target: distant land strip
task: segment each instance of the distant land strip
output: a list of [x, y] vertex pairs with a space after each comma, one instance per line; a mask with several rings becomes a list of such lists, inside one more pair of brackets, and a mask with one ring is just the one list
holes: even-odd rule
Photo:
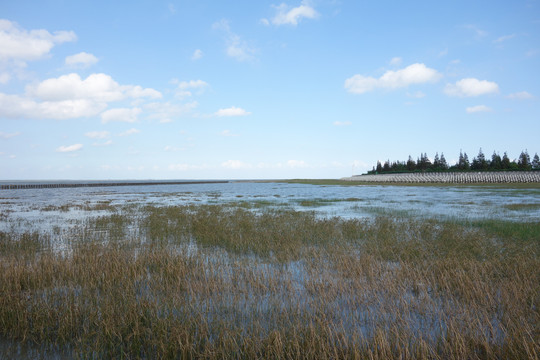
[[358, 175], [340, 179], [345, 181], [383, 183], [446, 183], [450, 184], [485, 183], [499, 184], [510, 183], [540, 183], [540, 172], [536, 171], [528, 172], [525, 171], [521, 172], [437, 172], [415, 173], [379, 174], [371, 175]]
[[143, 181], [139, 182], [135, 181], [131, 182], [91, 182], [85, 183], [81, 182], [67, 183], [31, 183], [9, 184], [4, 184], [0, 185], [0, 190], [17, 189], [31, 189], [54, 188], [68, 188], [91, 187], [100, 187], [123, 186], [137, 186], [160, 185], [181, 185], [204, 184], [215, 184], [228, 183], [230, 182], [225, 180], [219, 181], [155, 181], [145, 182]]

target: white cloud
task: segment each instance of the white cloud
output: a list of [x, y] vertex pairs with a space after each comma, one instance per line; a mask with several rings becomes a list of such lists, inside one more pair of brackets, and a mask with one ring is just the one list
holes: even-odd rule
[[8, 118], [58, 119], [58, 120], [84, 117], [95, 116], [106, 108], [106, 103], [83, 99], [56, 101], [51, 101], [37, 102], [29, 98], [15, 95], [9, 95], [0, 93], [0, 116]]
[[206, 88], [210, 85], [201, 79], [197, 80], [183, 81], [178, 84], [176, 95], [178, 98], [183, 99], [181, 98], [192, 96], [192, 91], [189, 90], [195, 90], [198, 95], [202, 94]]
[[395, 71], [390, 70], [386, 72], [379, 78], [368, 77], [357, 74], [345, 81], [345, 87], [350, 93], [361, 94], [374, 90], [378, 88], [391, 89], [406, 87], [413, 84], [419, 84], [439, 81], [438, 80], [442, 77], [436, 70], [426, 67], [423, 63], [415, 63], [403, 69]]
[[101, 114], [102, 123], [106, 123], [115, 121], [120, 122], [124, 122], [133, 123], [137, 121], [137, 116], [143, 111], [139, 108], [117, 108], [111, 109], [106, 111]]
[[262, 18], [260, 21], [260, 23], [266, 26], [269, 26], [270, 24], [269, 20], [265, 18]]
[[47, 55], [54, 46], [61, 43], [75, 41], [77, 38], [74, 32], [70, 31], [57, 31], [52, 34], [45, 30], [34, 30], [28, 31], [19, 27], [17, 23], [4, 19], [0, 19], [0, 61], [19, 61], [23, 62], [37, 60]]
[[467, 107], [466, 110], [467, 113], [474, 113], [486, 112], [490, 112], [494, 111], [490, 108], [484, 105], [476, 105], [478, 106]]
[[97, 139], [102, 139], [106, 138], [110, 136], [110, 133], [107, 131], [93, 131], [85, 133], [85, 136], [90, 138]]
[[272, 24], [279, 26], [287, 24], [291, 25], [296, 26], [302, 18], [314, 19], [319, 16], [318, 12], [311, 6], [309, 1], [303, 0], [300, 6], [291, 8], [284, 3], [276, 7], [277, 13], [274, 18], [271, 19]]
[[84, 52], [82, 52], [77, 54], [65, 57], [65, 64], [69, 66], [73, 66], [75, 67], [79, 66], [85, 68], [95, 64], [99, 61], [97, 57], [92, 54]]
[[194, 61], [201, 59], [203, 57], [203, 53], [202, 50], [198, 49], [196, 49], [190, 58]]
[[238, 35], [231, 31], [230, 26], [227, 20], [223, 19], [222, 20], [213, 24], [213, 28], [221, 31], [225, 34], [226, 48], [226, 54], [230, 57], [234, 58], [240, 62], [247, 61], [251, 61], [255, 59], [255, 49], [250, 46], [243, 40]]
[[20, 135], [22, 133], [18, 132], [14, 133], [10, 133], [0, 132], [0, 138], [7, 139], [15, 137]]
[[108, 102], [123, 100], [128, 97], [136, 98], [141, 97], [160, 98], [162, 94], [152, 89], [144, 89], [140, 86], [126, 85], [120, 85], [108, 75], [102, 73], [92, 74], [83, 80], [75, 72], [70, 74], [45, 80], [39, 84], [27, 87], [27, 94], [44, 100], [55, 101], [75, 99], [90, 99], [95, 101]]
[[400, 57], [395, 57], [391, 59], [389, 63], [393, 66], [397, 66], [401, 65], [402, 61], [402, 58]]
[[488, 94], [499, 93], [499, 87], [495, 82], [491, 82], [486, 80], [480, 80], [473, 78], [466, 78], [456, 82], [455, 84], [447, 84], [444, 90], [445, 93], [450, 96], [467, 97], [473, 97]]
[[223, 117], [244, 116], [252, 114], [241, 108], [236, 107], [232, 106], [233, 107], [223, 109], [219, 109], [215, 114], [216, 116]]
[[119, 101], [128, 98], [160, 98], [162, 94], [153, 89], [130, 85], [120, 85], [107, 74], [93, 74], [82, 80], [78, 74], [73, 73], [55, 78], [48, 79], [36, 84], [27, 86], [25, 96], [4, 94], [0, 93], [0, 116], [11, 118], [58, 119], [68, 119], [95, 116], [107, 108], [109, 102]]
[[352, 125], [352, 122], [348, 121], [336, 121], [332, 124], [335, 126], [348, 126]]
[[530, 99], [534, 98], [534, 96], [526, 91], [522, 91], [522, 92], [513, 93], [508, 95], [507, 98], [512, 99]]
[[493, 43], [500, 43], [513, 38], [517, 35], [515, 34], [510, 34], [512, 35], [508, 35], [502, 36], [493, 41]]
[[141, 131], [135, 128], [132, 128], [128, 130], [119, 134], [119, 136], [128, 136], [136, 134], [141, 132]]
[[74, 145], [65, 146], [61, 146], [56, 149], [57, 152], [73, 152], [81, 150], [83, 147], [83, 145], [81, 144], [72, 144]]

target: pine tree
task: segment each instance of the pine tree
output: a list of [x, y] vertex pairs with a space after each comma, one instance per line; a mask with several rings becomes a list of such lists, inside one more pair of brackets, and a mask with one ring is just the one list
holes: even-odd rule
[[441, 153], [440, 160], [440, 164], [439, 166], [441, 170], [447, 170], [449, 167], [447, 162], [445, 158], [443, 153]]
[[464, 153], [463, 157], [464, 165], [464, 170], [469, 170], [470, 168], [470, 164], [468, 158], [467, 153]]
[[440, 170], [440, 161], [439, 157], [438, 152], [436, 152], [433, 163], [432, 168], [435, 170]]
[[414, 171], [416, 168], [416, 163], [409, 154], [409, 157], [406, 164], [406, 167], [408, 171]]
[[498, 170], [502, 169], [502, 161], [500, 156], [494, 151], [492, 155], [490, 166], [490, 168], [494, 170]]
[[519, 157], [518, 162], [518, 167], [523, 170], [530, 170], [531, 166], [530, 156], [529, 155], [527, 151], [527, 150], [523, 151], [522, 151]]
[[536, 170], [540, 170], [540, 158], [536, 152], [535, 155], [533, 158], [531, 165], [532, 165], [532, 169]]
[[377, 160], [376, 173], [381, 173], [382, 171], [382, 166], [379, 160], [378, 162]]
[[504, 152], [503, 157], [501, 161], [501, 169], [505, 170], [510, 169], [511, 165], [511, 162], [507, 154], [507, 152]]

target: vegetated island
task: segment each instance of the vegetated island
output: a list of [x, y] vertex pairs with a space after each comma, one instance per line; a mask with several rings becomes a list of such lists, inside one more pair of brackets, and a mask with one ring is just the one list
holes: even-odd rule
[[459, 158], [456, 164], [450, 166], [443, 153], [436, 153], [432, 163], [425, 152], [415, 161], [410, 155], [407, 161], [385, 161], [383, 165], [379, 160], [376, 166], [365, 174], [340, 179], [342, 180], [374, 183], [448, 183], [452, 184], [469, 183], [540, 183], [540, 159], [537, 152], [531, 160], [527, 150], [522, 151], [517, 159], [511, 160], [505, 151], [502, 157], [494, 151], [490, 160], [486, 157], [480, 147], [478, 155], [470, 162], [467, 153], [460, 151]]

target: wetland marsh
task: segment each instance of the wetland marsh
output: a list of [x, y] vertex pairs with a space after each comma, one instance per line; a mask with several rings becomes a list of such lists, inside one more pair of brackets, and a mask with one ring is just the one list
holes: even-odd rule
[[108, 188], [11, 190], [0, 192], [0, 352], [4, 356], [108, 358], [431, 358], [536, 358], [540, 357], [540, 190], [502, 187], [443, 187], [349, 186], [243, 182], [237, 183]]

